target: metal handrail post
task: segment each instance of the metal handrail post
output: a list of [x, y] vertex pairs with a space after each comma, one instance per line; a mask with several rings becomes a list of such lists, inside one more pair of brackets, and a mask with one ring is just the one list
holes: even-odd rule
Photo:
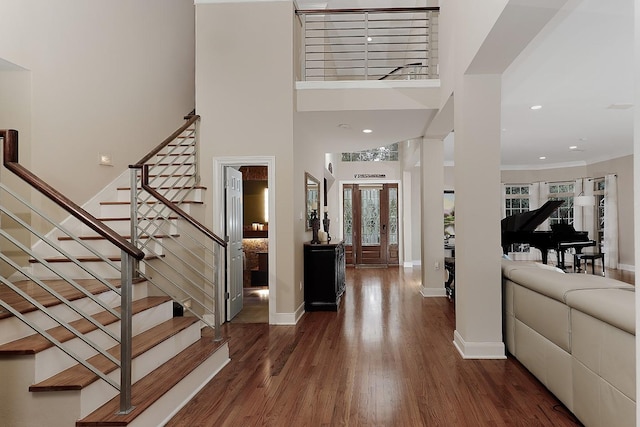
[[224, 298], [220, 300], [218, 297], [218, 285], [224, 279], [223, 275], [224, 269], [222, 265], [224, 259], [221, 253], [222, 250], [220, 245], [214, 245], [216, 249], [214, 255], [217, 260], [217, 268], [213, 275], [218, 277], [214, 278], [212, 291], [214, 298], [214, 341], [218, 342], [222, 341], [221, 324], [222, 304], [226, 301]]
[[364, 55], [365, 53], [364, 62], [364, 79], [368, 81], [369, 71], [368, 67], [369, 53], [369, 12], [364, 12], [365, 28], [365, 50]]
[[125, 414], [130, 413], [133, 409], [131, 396], [132, 376], [132, 290], [133, 264], [133, 258], [123, 251], [122, 252], [121, 283], [121, 340], [120, 377], [120, 407], [119, 414]]
[[[139, 247], [137, 228], [138, 230], [138, 189], [137, 178], [140, 170], [135, 168], [130, 168], [130, 184], [131, 188], [130, 195], [130, 241], [133, 246]], [[138, 273], [139, 261], [135, 260], [134, 263], [134, 268], [132, 271], [133, 276], [138, 277]]]
[[200, 169], [199, 140], [200, 121], [199, 120], [194, 123], [195, 127], [194, 128], [194, 148], [195, 152], [194, 157], [194, 165], [195, 185], [199, 185], [201, 182]]
[[303, 40], [301, 44], [302, 53], [301, 58], [301, 67], [302, 81], [306, 81], [306, 73], [307, 51], [307, 47], [306, 24], [306, 14], [303, 14], [302, 17], [302, 32], [301, 32]]
[[[427, 23], [429, 30], [428, 34], [428, 38], [427, 51], [425, 52], [426, 64], [428, 67], [427, 72], [429, 78], [433, 78], [438, 76], [438, 68], [439, 59], [434, 60], [433, 38], [434, 30], [434, 16], [435, 14], [432, 10], [426, 13], [427, 18]], [[435, 62], [435, 68], [433, 65]]]

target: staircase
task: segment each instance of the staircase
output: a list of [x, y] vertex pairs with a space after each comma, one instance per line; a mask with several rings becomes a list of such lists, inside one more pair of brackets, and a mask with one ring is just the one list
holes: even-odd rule
[[[100, 198], [85, 206], [91, 216], [143, 250], [145, 257], [138, 265], [102, 231], [72, 215], [53, 228], [48, 224], [50, 215], [34, 208], [28, 211], [19, 200], [21, 196], [4, 187], [2, 215], [15, 215], [16, 227], [7, 232], [4, 220], [1, 240], [3, 277], [0, 289], [0, 425], [13, 426], [156, 426], [161, 425], [173, 415], [229, 361], [228, 343], [221, 338], [219, 325], [209, 320], [216, 316], [200, 308], [215, 306], [215, 282], [198, 279], [208, 291], [194, 291], [193, 285], [175, 290], [175, 282], [182, 284], [185, 280], [168, 273], [167, 262], [175, 269], [184, 253], [182, 240], [194, 232], [184, 227], [186, 223], [197, 222], [188, 213], [201, 206], [203, 188], [197, 185], [197, 178], [188, 178], [197, 174], [197, 158], [187, 152], [195, 150], [197, 118], [189, 117], [188, 123], [122, 178], [100, 193]], [[216, 276], [216, 261], [200, 265], [188, 255], [187, 265], [178, 269], [197, 268], [201, 276]], [[16, 198], [17, 213], [11, 214], [5, 204], [8, 197]], [[185, 316], [174, 316], [175, 301], [185, 304]], [[132, 185], [123, 184], [128, 175], [132, 176]], [[166, 205], [162, 200], [168, 203], [175, 201], [179, 207]], [[130, 308], [124, 295], [131, 295]], [[141, 170], [149, 174], [143, 182]], [[24, 242], [34, 241], [39, 240], [30, 247]], [[130, 346], [125, 336], [132, 335]], [[210, 250], [218, 258], [219, 250]], [[27, 216], [24, 226], [19, 220]], [[143, 190], [144, 183], [152, 193]]]

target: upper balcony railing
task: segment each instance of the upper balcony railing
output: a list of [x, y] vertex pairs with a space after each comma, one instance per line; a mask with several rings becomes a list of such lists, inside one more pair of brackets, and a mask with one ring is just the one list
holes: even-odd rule
[[439, 7], [421, 7], [417, 8], [341, 9], [296, 10], [302, 25], [301, 77], [303, 81], [337, 81], [397, 79], [438, 79], [438, 21]]

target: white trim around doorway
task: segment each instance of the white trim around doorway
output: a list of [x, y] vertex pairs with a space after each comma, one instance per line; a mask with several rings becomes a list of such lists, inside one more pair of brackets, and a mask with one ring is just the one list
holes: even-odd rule
[[398, 234], [399, 264], [400, 266], [404, 266], [404, 238], [404, 203], [403, 184], [402, 180], [392, 179], [371, 179], [369, 180], [342, 180], [338, 181], [339, 189], [338, 201], [339, 205], [339, 216], [338, 225], [341, 235], [343, 234], [344, 226], [344, 190], [343, 188], [345, 184], [356, 184], [360, 185], [367, 184], [398, 184]]
[[[276, 192], [275, 177], [275, 156], [231, 156], [227, 157], [213, 157], [213, 220], [214, 232], [222, 234], [225, 228], [224, 195], [224, 167], [257, 166], [267, 166], [268, 170], [269, 206], [269, 224], [268, 243], [269, 247], [268, 256], [269, 273], [268, 277], [269, 297], [269, 324], [278, 324], [278, 316], [276, 310], [277, 287], [276, 274], [276, 227], [275, 196]], [[224, 287], [219, 286], [217, 298], [218, 302], [216, 309], [224, 310]]]

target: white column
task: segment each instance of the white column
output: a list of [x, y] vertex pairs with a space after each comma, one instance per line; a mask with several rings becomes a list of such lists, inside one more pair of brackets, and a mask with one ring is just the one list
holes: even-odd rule
[[421, 267], [422, 283], [421, 294], [426, 297], [442, 297], [446, 296], [444, 285], [444, 239], [443, 204], [444, 182], [444, 145], [442, 140], [432, 139], [424, 139], [421, 148], [422, 189], [421, 193], [422, 221]]
[[454, 344], [464, 358], [505, 358], [505, 353], [502, 335], [501, 258], [500, 233], [501, 205], [500, 152], [501, 75], [464, 75], [456, 87], [454, 119], [455, 137], [454, 153], [455, 167], [456, 287], [456, 329], [454, 333]]
[[[640, 108], [636, 107], [634, 110], [634, 158], [633, 162], [634, 166], [634, 230], [640, 230]], [[640, 8], [636, 1], [634, 13], [635, 34], [634, 51], [634, 103], [636, 106], [640, 105]], [[634, 262], [635, 266], [640, 266], [640, 233], [636, 232], [634, 240], [635, 245]], [[635, 292], [636, 331], [640, 330], [640, 294], [639, 292]], [[640, 340], [636, 339], [636, 367], [640, 365]], [[640, 391], [640, 369], [636, 369], [636, 396]], [[640, 405], [636, 405], [636, 424], [640, 426]]]
[[412, 186], [411, 173], [408, 171], [403, 171], [402, 187], [403, 217], [402, 223], [403, 239], [403, 245], [402, 258], [404, 267], [409, 268], [413, 267], [413, 263], [412, 244], [414, 237], [413, 225], [411, 220], [412, 212]]

